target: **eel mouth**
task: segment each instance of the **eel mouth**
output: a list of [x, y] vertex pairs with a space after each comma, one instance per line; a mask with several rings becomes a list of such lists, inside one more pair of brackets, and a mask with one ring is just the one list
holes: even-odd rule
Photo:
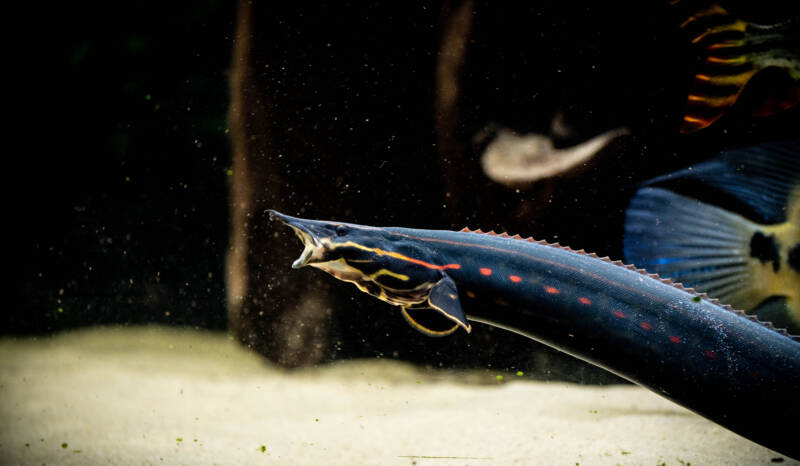
[[273, 210], [267, 210], [271, 219], [276, 219], [289, 226], [303, 243], [304, 248], [300, 256], [292, 264], [292, 268], [297, 269], [310, 264], [325, 261], [324, 257], [327, 249], [322, 242], [318, 234], [314, 232], [314, 221], [297, 218], [286, 215]]

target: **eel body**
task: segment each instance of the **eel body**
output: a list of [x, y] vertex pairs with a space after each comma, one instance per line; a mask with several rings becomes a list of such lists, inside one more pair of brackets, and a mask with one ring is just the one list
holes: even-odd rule
[[[401, 307], [409, 323], [431, 335], [445, 335], [460, 327], [470, 331], [470, 320], [499, 327], [531, 338], [603, 368], [651, 390], [743, 436], [789, 456], [800, 459], [800, 443], [790, 427], [800, 418], [800, 339], [707, 296], [635, 267], [555, 244], [478, 230], [442, 231], [390, 227], [384, 228], [294, 218], [272, 211], [272, 215], [293, 228], [306, 247], [294, 267], [313, 265], [383, 300]], [[440, 331], [427, 324], [431, 317], [441, 318], [446, 324]]]

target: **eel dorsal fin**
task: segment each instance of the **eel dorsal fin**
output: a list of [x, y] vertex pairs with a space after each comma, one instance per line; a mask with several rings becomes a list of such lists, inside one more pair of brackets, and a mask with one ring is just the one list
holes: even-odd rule
[[711, 297], [705, 293], [698, 292], [693, 288], [686, 288], [682, 283], [674, 281], [668, 278], [662, 278], [656, 273], [651, 273], [644, 269], [635, 266], [631, 264], [626, 264], [620, 260], [612, 260], [608, 256], [600, 257], [595, 253], [588, 253], [584, 250], [574, 250], [567, 246], [563, 246], [558, 243], [550, 243], [544, 240], [536, 240], [531, 237], [522, 238], [519, 234], [511, 236], [504, 232], [499, 234], [493, 231], [485, 232], [480, 229], [474, 230], [465, 227], [458, 232], [494, 236], [498, 236], [513, 240], [523, 241], [545, 246], [563, 250], [576, 254], [584, 255], [592, 258], [634, 271], [647, 277], [661, 282], [679, 289], [732, 313], [737, 314], [796, 341], [800, 341], [800, 335], [795, 335], [791, 334], [785, 329], [775, 327], [771, 321], [762, 321], [754, 315], [748, 314], [742, 310], [734, 308], [728, 304], [721, 303], [719, 299]]

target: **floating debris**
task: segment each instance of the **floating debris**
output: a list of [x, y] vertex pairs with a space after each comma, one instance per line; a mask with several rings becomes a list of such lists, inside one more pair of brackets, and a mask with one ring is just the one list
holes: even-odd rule
[[564, 173], [590, 160], [613, 139], [630, 133], [626, 128], [619, 128], [604, 133], [575, 146], [559, 149], [554, 147], [552, 139], [546, 136], [534, 133], [520, 136], [506, 129], [499, 130], [496, 137], [486, 148], [481, 158], [481, 162], [484, 173], [495, 182], [509, 186], [519, 186]]

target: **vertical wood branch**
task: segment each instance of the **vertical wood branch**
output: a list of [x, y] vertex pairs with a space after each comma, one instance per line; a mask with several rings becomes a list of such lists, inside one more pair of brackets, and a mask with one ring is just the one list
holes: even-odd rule
[[459, 105], [460, 91], [460, 78], [467, 51], [467, 45], [473, 22], [474, 0], [454, 1], [445, 2], [442, 13], [443, 30], [436, 71], [436, 94], [434, 106], [434, 115], [437, 146], [445, 191], [445, 202], [450, 223], [456, 223], [460, 221], [457, 216], [460, 212], [463, 197], [462, 186], [463, 181], [460, 176], [464, 171], [463, 145], [460, 141], [459, 129], [460, 119]]
[[229, 328], [238, 335], [241, 325], [243, 304], [248, 288], [247, 261], [248, 241], [246, 224], [253, 197], [253, 190], [248, 168], [249, 139], [247, 135], [247, 120], [245, 110], [247, 89], [246, 84], [252, 80], [250, 62], [252, 31], [252, 4], [246, 0], [242, 0], [238, 2], [237, 18], [229, 82], [230, 102], [228, 119], [231, 137], [232, 163], [233, 172], [229, 187], [230, 199], [230, 243], [226, 261], [226, 286]]
[[258, 34], [251, 0], [239, 0], [230, 76], [230, 106], [228, 115], [232, 148], [232, 173], [230, 187], [230, 243], [226, 264], [228, 312], [230, 331], [246, 346], [263, 354], [276, 363], [291, 367], [315, 363], [322, 360], [327, 339], [330, 315], [328, 287], [315, 278], [305, 282], [289, 281], [283, 271], [291, 261], [290, 252], [286, 247], [286, 239], [295, 239], [271, 229], [263, 212], [267, 208], [285, 210], [283, 173], [288, 160], [276, 157], [280, 152], [280, 139], [276, 138], [267, 118], [278, 109], [261, 90], [264, 79], [255, 72], [255, 64], [270, 50], [256, 50]]

